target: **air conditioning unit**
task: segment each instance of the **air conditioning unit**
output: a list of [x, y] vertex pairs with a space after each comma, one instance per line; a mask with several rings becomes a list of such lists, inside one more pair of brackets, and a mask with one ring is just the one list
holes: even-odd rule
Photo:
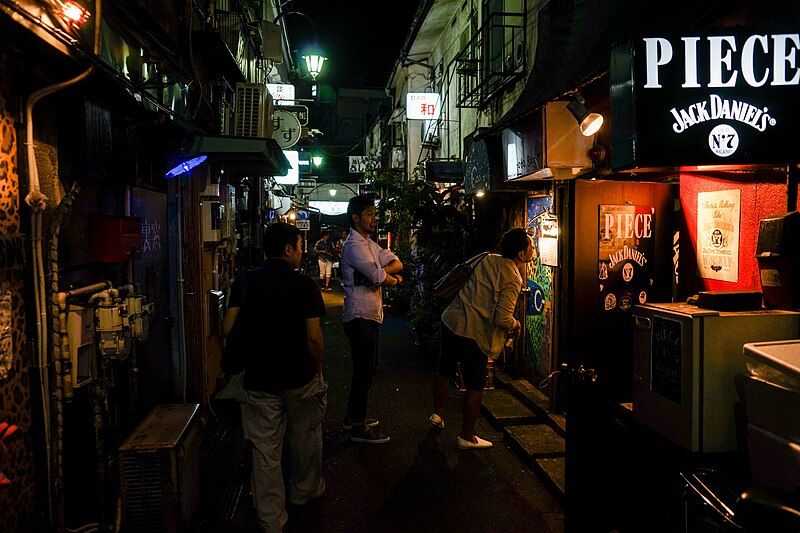
[[272, 126], [273, 103], [272, 97], [269, 93], [265, 84], [237, 83], [236, 88], [235, 118], [234, 131], [234, 136], [257, 137], [272, 137], [273, 125]]
[[119, 454], [122, 506], [123, 510], [123, 530], [129, 532], [168, 532], [189, 530], [199, 501], [200, 473], [200, 439], [199, 404], [157, 405], [120, 447]]

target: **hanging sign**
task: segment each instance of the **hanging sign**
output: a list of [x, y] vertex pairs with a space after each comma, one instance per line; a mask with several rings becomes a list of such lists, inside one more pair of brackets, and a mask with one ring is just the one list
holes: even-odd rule
[[794, 159], [797, 151], [792, 142], [800, 120], [800, 106], [796, 105], [800, 87], [800, 34], [750, 30], [740, 31], [724, 28], [719, 30], [693, 32], [687, 35], [654, 34], [635, 40], [632, 47], [616, 47], [612, 56], [612, 120], [616, 124], [612, 137], [614, 167], [632, 163], [638, 166], [675, 166], [779, 163]]
[[599, 245], [598, 278], [602, 309], [607, 312], [629, 312], [634, 305], [647, 303], [648, 292], [653, 285], [654, 238], [653, 233], [655, 226], [655, 208], [650, 206], [618, 205], [599, 205]]
[[268, 91], [273, 98], [277, 106], [292, 106], [296, 103], [294, 102], [295, 94], [295, 87], [290, 84], [266, 84]]
[[435, 120], [439, 118], [441, 96], [437, 93], [407, 93], [406, 104], [406, 111], [407, 119], [430, 120]]
[[715, 191], [698, 193], [697, 238], [697, 257], [699, 273], [702, 278], [719, 280], [738, 283], [739, 230], [740, 224], [740, 198], [741, 190], [736, 190]]
[[348, 156], [349, 163], [348, 165], [349, 173], [362, 173], [379, 168], [380, 164], [377, 158], [370, 156]]
[[278, 109], [273, 112], [273, 137], [278, 144], [282, 149], [286, 149], [292, 147], [299, 141], [301, 134], [301, 125], [299, 119], [293, 113]]

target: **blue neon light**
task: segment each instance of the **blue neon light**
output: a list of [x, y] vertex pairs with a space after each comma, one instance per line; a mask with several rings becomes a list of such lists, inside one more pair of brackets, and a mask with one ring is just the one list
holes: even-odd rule
[[190, 171], [201, 164], [207, 159], [208, 155], [201, 155], [184, 162], [183, 162], [173, 168], [164, 175], [165, 178], [172, 178], [180, 175]]

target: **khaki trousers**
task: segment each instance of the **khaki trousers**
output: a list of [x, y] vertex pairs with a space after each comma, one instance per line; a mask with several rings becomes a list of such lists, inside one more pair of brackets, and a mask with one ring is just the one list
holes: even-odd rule
[[291, 503], [300, 505], [322, 494], [326, 488], [322, 472], [322, 432], [321, 423], [327, 406], [327, 385], [320, 376], [316, 376], [306, 385], [296, 389], [273, 393], [246, 390], [246, 402], [243, 407], [243, 422], [245, 437], [252, 442], [252, 473], [251, 482], [255, 507], [261, 527], [266, 532], [280, 532], [287, 520], [284, 483], [281, 468], [281, 458], [283, 441], [288, 425], [292, 469], [289, 489]]

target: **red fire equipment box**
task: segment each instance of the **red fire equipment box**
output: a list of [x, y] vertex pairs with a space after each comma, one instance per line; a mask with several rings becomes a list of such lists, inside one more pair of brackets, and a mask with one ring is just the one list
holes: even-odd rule
[[89, 224], [90, 254], [90, 261], [104, 263], [117, 263], [141, 258], [141, 228], [139, 219], [134, 217], [103, 215], [90, 215]]

